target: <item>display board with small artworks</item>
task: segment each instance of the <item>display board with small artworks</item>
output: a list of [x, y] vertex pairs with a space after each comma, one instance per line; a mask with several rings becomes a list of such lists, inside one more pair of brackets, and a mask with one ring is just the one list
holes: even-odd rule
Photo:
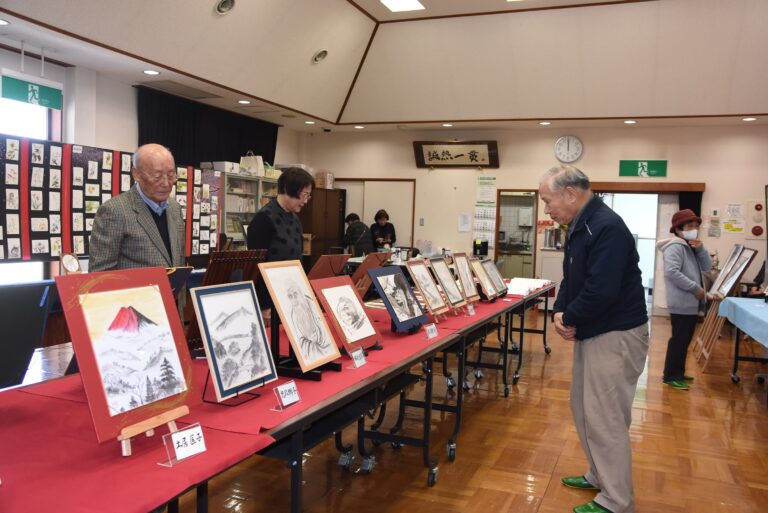
[[[96, 213], [100, 206], [111, 198], [129, 190], [134, 184], [132, 173], [132, 153], [93, 147], [30, 139], [0, 134], [0, 262], [27, 260], [56, 261], [62, 253], [74, 253], [81, 257], [88, 257], [89, 239]], [[220, 177], [204, 177], [200, 169], [178, 166], [177, 180], [172, 194], [181, 206], [186, 225], [186, 255], [206, 254], [215, 249], [218, 220]]]

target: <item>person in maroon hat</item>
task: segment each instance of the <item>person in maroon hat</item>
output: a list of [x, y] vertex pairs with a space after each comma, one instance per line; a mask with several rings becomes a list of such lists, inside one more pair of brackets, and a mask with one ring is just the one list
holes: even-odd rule
[[676, 390], [688, 390], [693, 377], [685, 375], [685, 366], [688, 347], [694, 333], [699, 313], [705, 306], [706, 292], [703, 287], [702, 272], [708, 272], [712, 267], [711, 259], [699, 237], [699, 228], [702, 220], [690, 208], [679, 211], [673, 215], [670, 231], [675, 237], [658, 241], [657, 247], [663, 254], [666, 295], [672, 328], [672, 335], [668, 342], [663, 377], [663, 382]]

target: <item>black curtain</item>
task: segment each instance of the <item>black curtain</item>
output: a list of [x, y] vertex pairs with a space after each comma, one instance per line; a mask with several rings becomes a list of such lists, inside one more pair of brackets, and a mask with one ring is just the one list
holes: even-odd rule
[[198, 166], [203, 161], [237, 161], [250, 150], [259, 155], [267, 162], [274, 164], [278, 125], [273, 124], [171, 95], [138, 85], [138, 116], [139, 144], [156, 143], [164, 145], [171, 150], [178, 166]]
[[679, 192], [679, 210], [689, 209], [693, 211], [697, 216], [702, 216], [701, 207], [703, 192]]

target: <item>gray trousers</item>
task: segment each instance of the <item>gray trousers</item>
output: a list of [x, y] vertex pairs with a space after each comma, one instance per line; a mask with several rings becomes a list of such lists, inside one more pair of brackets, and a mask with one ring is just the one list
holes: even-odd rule
[[589, 470], [585, 475], [586, 479], [601, 490], [595, 499], [599, 504], [615, 513], [634, 513], [631, 448], [629, 429], [631, 422], [631, 409], [638, 380], [645, 366], [649, 343], [649, 331], [647, 323], [629, 330], [608, 332], [595, 337], [575, 342], [570, 403], [577, 431], [589, 464]]

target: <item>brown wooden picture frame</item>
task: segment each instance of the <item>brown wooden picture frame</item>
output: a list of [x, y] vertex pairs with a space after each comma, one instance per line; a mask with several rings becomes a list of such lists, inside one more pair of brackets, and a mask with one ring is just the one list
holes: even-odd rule
[[458, 281], [463, 291], [468, 303], [480, 301], [480, 297], [477, 290], [468, 256], [463, 252], [453, 253], [453, 260], [456, 273], [459, 279]]
[[[421, 259], [412, 259], [406, 262], [406, 266], [416, 287], [421, 293], [424, 303], [427, 309], [433, 316], [441, 314], [449, 310], [449, 304], [440, 292], [425, 260]], [[424, 272], [416, 271], [423, 266]]]
[[421, 168], [499, 168], [499, 158], [497, 141], [414, 141], [413, 143], [416, 166]]
[[[259, 263], [259, 270], [268, 290], [302, 371], [307, 372], [341, 357], [340, 353], [310, 284], [299, 260]], [[307, 333], [306, 329], [318, 330], [314, 333]], [[312, 353], [318, 353], [316, 357], [312, 357]], [[309, 336], [317, 336], [314, 340]]]
[[[368, 348], [376, 345], [383, 341], [381, 336], [365, 310], [362, 300], [349, 275], [345, 275], [309, 281], [319, 301], [326, 313], [341, 345], [342, 345], [349, 355], [359, 347]], [[336, 307], [340, 304], [339, 298], [343, 296], [353, 301], [357, 314], [366, 319], [360, 319], [361, 325], [367, 323], [373, 331], [371, 335], [354, 340], [349, 339], [345, 330], [341, 323], [345, 322], [340, 318], [340, 314], [331, 302], [331, 296], [338, 296]], [[349, 288], [343, 295], [340, 290], [332, 294], [333, 289]]]
[[469, 259], [471, 268], [479, 283], [484, 294], [489, 300], [498, 297], [498, 292], [494, 286], [492, 281], [482, 264], [481, 260], [475, 257]]
[[[454, 310], [465, 305], [467, 302], [462, 286], [453, 277], [446, 261], [444, 257], [437, 257], [429, 259], [429, 264], [433, 271], [435, 277], [442, 288], [445, 297], [450, 305]], [[451, 298], [456, 295], [449, 292], [451, 288], [456, 289], [452, 292], [458, 292], [458, 297]]]

